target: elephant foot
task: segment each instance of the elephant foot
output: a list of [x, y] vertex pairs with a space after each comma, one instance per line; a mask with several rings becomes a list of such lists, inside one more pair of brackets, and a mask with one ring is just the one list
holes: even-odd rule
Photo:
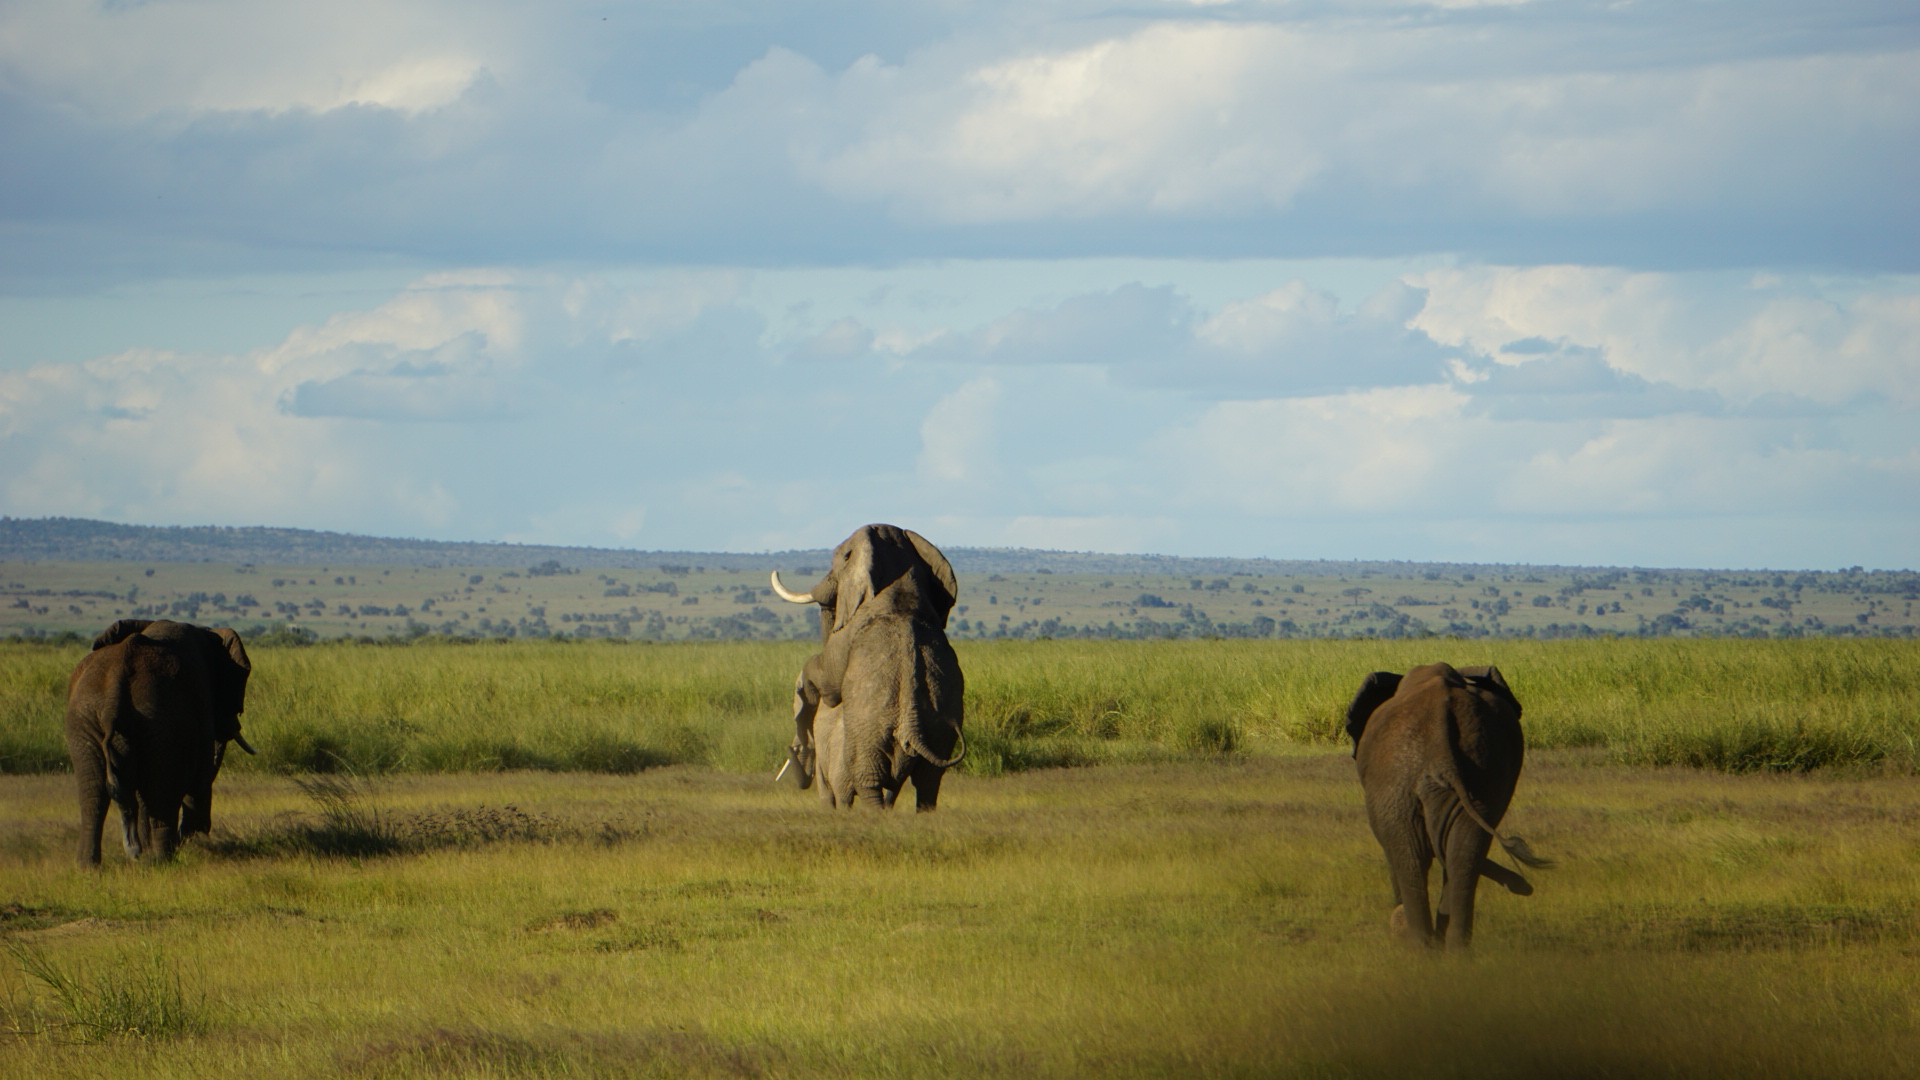
[[1410, 927], [1404, 905], [1395, 905], [1389, 917], [1389, 933], [1391, 938], [1410, 949], [1426, 950], [1437, 945], [1439, 940], [1430, 938], [1417, 929]]

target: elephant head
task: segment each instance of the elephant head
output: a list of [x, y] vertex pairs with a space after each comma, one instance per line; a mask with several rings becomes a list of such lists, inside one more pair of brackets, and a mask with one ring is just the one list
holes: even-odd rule
[[[1369, 719], [1378, 708], [1397, 694], [1404, 677], [1400, 673], [1377, 671], [1368, 675], [1347, 710], [1345, 729], [1353, 742], [1353, 754], [1357, 757], [1359, 744]], [[1502, 698], [1511, 708], [1514, 719], [1518, 720], [1523, 714], [1523, 708], [1496, 666], [1455, 668], [1468, 686], [1486, 690]]]
[[865, 610], [879, 610], [892, 614], [907, 614], [943, 629], [957, 596], [957, 577], [941, 551], [915, 532], [890, 525], [865, 525], [837, 547], [825, 576], [806, 594], [794, 594], [783, 586], [776, 570], [772, 575], [772, 586], [783, 599], [796, 603], [815, 603], [821, 605], [823, 645], [846, 628]]

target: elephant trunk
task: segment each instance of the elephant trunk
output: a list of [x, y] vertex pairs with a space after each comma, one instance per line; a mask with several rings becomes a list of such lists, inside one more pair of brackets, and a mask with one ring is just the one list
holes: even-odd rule
[[944, 769], [953, 767], [965, 759], [967, 751], [963, 730], [956, 733], [959, 750], [952, 758], [943, 759], [931, 753], [921, 742], [916, 733], [909, 733], [904, 741], [909, 752], [937, 768]]

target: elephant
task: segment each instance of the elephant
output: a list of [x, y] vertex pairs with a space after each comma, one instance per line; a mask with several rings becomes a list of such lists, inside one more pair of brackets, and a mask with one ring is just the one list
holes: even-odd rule
[[122, 619], [100, 634], [70, 677], [64, 732], [76, 778], [81, 820], [79, 861], [93, 867], [101, 862], [101, 835], [109, 799], [119, 806], [125, 851], [135, 860], [149, 850], [157, 862], [170, 859], [182, 838], [211, 831], [211, 790], [231, 741], [249, 754], [257, 753], [239, 733], [251, 663], [239, 635], [230, 628], [211, 628], [164, 620]]
[[[1390, 933], [1409, 944], [1463, 950], [1470, 946], [1478, 878], [1486, 876], [1518, 895], [1531, 895], [1532, 886], [1524, 877], [1486, 858], [1494, 838], [1511, 857], [1530, 867], [1551, 868], [1520, 837], [1505, 838], [1496, 829], [1512, 798], [1523, 764], [1522, 708], [1497, 667], [1458, 668], [1437, 662], [1406, 673], [1374, 672], [1366, 678], [1347, 711], [1347, 723], [1371, 827], [1387, 858], [1397, 904], [1389, 920]], [[1428, 870], [1437, 855], [1443, 870], [1438, 912], [1430, 919], [1427, 886]]]
[[822, 649], [805, 663], [795, 688], [795, 735], [783, 773], [797, 765], [799, 787], [820, 783], [822, 803], [845, 808], [858, 800], [878, 810], [892, 807], [905, 781], [913, 781], [916, 811], [935, 810], [944, 771], [963, 759], [963, 674], [944, 627], [957, 596], [957, 578], [942, 552], [918, 534], [892, 525], [874, 524], [860, 528], [835, 549], [827, 574], [805, 595], [785, 589], [776, 570], [771, 577], [775, 591], [788, 602], [820, 604]]

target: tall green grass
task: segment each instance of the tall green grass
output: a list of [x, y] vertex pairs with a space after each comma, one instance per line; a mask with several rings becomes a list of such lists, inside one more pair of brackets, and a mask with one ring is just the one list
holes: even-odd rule
[[[988, 775], [1039, 767], [1260, 752], [1342, 741], [1345, 705], [1366, 673], [1438, 661], [1500, 664], [1524, 704], [1530, 746], [1601, 748], [1616, 760], [1737, 771], [1800, 770], [1847, 763], [1920, 770], [1920, 643], [1870, 640], [1789, 641], [1623, 639], [1570, 641], [1058, 641], [957, 643], [967, 677], [969, 772]], [[776, 767], [788, 736], [792, 678], [811, 648], [806, 642], [642, 644], [524, 642], [395, 646], [356, 644], [258, 649], [244, 724], [261, 758], [229, 757], [229, 768], [301, 772], [435, 772], [525, 769], [631, 772], [667, 763], [694, 762], [742, 771]], [[65, 768], [61, 726], [66, 674], [83, 653], [75, 648], [0, 645], [0, 772], [27, 773]]]
[[210, 1023], [210, 1011], [204, 997], [189, 995], [173, 966], [157, 952], [141, 957], [122, 955], [91, 970], [70, 970], [38, 949], [9, 942], [7, 952], [20, 971], [42, 986], [59, 1012], [46, 1020], [49, 1028], [90, 1043], [116, 1037], [164, 1039], [206, 1031]]

